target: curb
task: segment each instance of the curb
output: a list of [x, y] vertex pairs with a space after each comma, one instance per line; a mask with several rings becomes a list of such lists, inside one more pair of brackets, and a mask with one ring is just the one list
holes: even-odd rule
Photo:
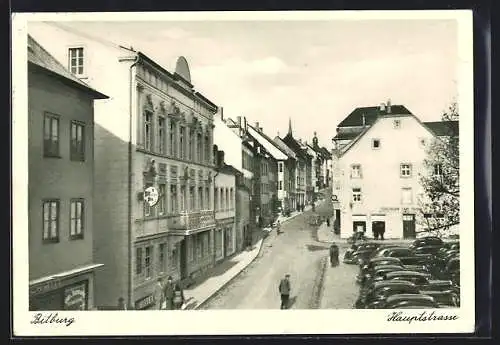
[[192, 310], [196, 310], [206, 304], [214, 297], [223, 289], [227, 286], [234, 280], [249, 266], [254, 262], [261, 252], [263, 247], [264, 241], [264, 239], [261, 239], [261, 242], [259, 250], [255, 256], [250, 261], [250, 262], [237, 273], [213, 292], [213, 293], [204, 300], [197, 304]]

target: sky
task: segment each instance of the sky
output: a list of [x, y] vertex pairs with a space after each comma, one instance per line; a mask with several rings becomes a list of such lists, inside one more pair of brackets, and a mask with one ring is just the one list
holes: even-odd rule
[[321, 145], [331, 148], [331, 139], [335, 134], [337, 124], [356, 107], [375, 106], [390, 99], [393, 104], [402, 104], [423, 121], [439, 120], [442, 112], [456, 96], [458, 56], [457, 47], [457, 23], [453, 20], [366, 20], [276, 21], [235, 21], [87, 22], [66, 22], [65, 26], [93, 35], [120, 45], [129, 46], [144, 53], [168, 70], [174, 72], [177, 58], [182, 55], [187, 59], [195, 89], [224, 109], [224, 117], [245, 116], [250, 124], [258, 122], [268, 136], [286, 135], [290, 117], [295, 135], [309, 142], [316, 131]]

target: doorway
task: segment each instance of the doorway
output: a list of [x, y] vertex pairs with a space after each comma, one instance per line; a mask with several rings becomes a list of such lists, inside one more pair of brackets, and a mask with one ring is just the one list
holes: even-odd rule
[[364, 221], [353, 221], [353, 232], [366, 232], [366, 222]]
[[385, 232], [385, 221], [373, 221], [372, 224], [372, 232], [374, 236], [374, 238], [378, 238], [382, 239], [384, 238], [383, 236]]
[[403, 238], [406, 239], [412, 239], [416, 238], [415, 221], [415, 215], [413, 214], [403, 214]]
[[180, 242], [180, 279], [182, 280], [186, 278], [187, 278], [187, 264], [188, 260], [187, 255], [187, 237]]

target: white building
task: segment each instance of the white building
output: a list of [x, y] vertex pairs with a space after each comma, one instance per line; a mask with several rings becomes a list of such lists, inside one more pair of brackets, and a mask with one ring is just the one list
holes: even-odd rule
[[[389, 107], [375, 108], [376, 115], [370, 118], [370, 126], [366, 125], [366, 114], [362, 114], [362, 131], [347, 143], [343, 142], [339, 151], [338, 180], [334, 179], [333, 194], [339, 192], [339, 202], [340, 214], [341, 238], [347, 238], [356, 230], [365, 231], [367, 236], [372, 236], [374, 227], [384, 231], [384, 238], [414, 238], [420, 227], [415, 221], [417, 212], [419, 212], [419, 201], [423, 195], [419, 180], [419, 174], [425, 173], [423, 163], [426, 156], [425, 146], [434, 138], [434, 133], [414, 115], [401, 106], [394, 106], [394, 110]], [[353, 127], [360, 124], [348, 117]]]

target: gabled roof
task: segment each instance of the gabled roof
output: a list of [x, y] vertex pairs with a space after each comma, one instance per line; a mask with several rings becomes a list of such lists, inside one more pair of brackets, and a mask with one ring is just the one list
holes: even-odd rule
[[356, 131], [358, 132], [343, 132], [337, 133], [333, 139], [336, 140], [351, 140], [358, 136], [360, 132], [361, 131]]
[[[373, 128], [376, 123], [382, 118], [387, 118], [382, 116], [381, 116], [376, 118], [375, 122], [370, 126], [365, 128], [358, 136], [343, 148], [341, 150], [339, 155], [342, 156], [344, 155], [366, 134], [369, 130]], [[426, 129], [431, 134], [435, 136], [437, 135], [417, 117], [416, 116], [412, 114], [408, 114], [407, 116], [412, 117]]]
[[435, 135], [439, 137], [444, 136], [454, 136], [458, 135], [459, 131], [459, 121], [436, 121], [434, 122], [423, 122], [423, 124], [427, 126]]
[[296, 141], [290, 133], [289, 132], [282, 140], [288, 147], [296, 153], [296, 155], [301, 157], [302, 158], [306, 158], [307, 154], [300, 143]]
[[[346, 127], [363, 126], [363, 114], [365, 118], [365, 124], [369, 125], [373, 124], [379, 115], [387, 115], [387, 106], [385, 111], [381, 111], [377, 105], [373, 107], [360, 107], [355, 109], [343, 120], [339, 123], [337, 127]], [[391, 105], [391, 115], [408, 115], [412, 114], [405, 106], [401, 105]]]
[[32, 36], [28, 35], [28, 63], [42, 69], [52, 75], [57, 77], [68, 84], [81, 90], [91, 95], [96, 99], [107, 99], [109, 97], [95, 90], [72, 74], [38, 43]]
[[327, 158], [331, 158], [331, 154], [328, 149], [324, 148], [326, 147], [321, 147], [320, 149], [325, 157]]
[[274, 139], [274, 143], [286, 154], [291, 158], [293, 159], [297, 159], [297, 156], [294, 151], [289, 148], [278, 135]]
[[263, 133], [257, 130], [250, 125], [247, 125], [249, 134], [256, 139], [274, 159], [279, 160], [287, 160], [288, 156], [273, 142], [273, 140]]

